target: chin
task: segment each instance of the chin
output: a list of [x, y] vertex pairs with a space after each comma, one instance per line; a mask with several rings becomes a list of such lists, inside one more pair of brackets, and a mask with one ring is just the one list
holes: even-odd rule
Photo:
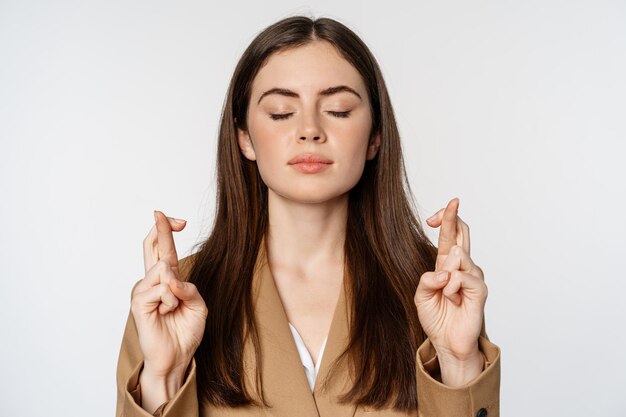
[[349, 189], [338, 189], [336, 186], [331, 189], [317, 185], [312, 187], [302, 186], [297, 188], [289, 187], [289, 189], [277, 189], [269, 187], [271, 191], [282, 198], [295, 203], [310, 204], [318, 204], [323, 203], [340, 198], [347, 195]]

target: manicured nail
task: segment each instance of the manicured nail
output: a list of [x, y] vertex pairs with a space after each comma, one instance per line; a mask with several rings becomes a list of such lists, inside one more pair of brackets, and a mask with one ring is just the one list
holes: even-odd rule
[[438, 273], [436, 277], [436, 279], [438, 282], [442, 282], [446, 280], [448, 275], [448, 271], [443, 271], [439, 273]]
[[427, 221], [432, 221], [436, 218], [436, 214], [432, 216], [427, 219]]
[[181, 223], [181, 224], [186, 222], [186, 220], [182, 219], [175, 219], [173, 220], [179, 223]]
[[157, 214], [155, 209], [154, 211], [154, 218], [156, 223], [158, 220]]

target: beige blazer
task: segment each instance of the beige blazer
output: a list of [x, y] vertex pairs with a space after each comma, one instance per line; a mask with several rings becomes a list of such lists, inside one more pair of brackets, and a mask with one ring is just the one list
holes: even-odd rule
[[[183, 385], [173, 398], [159, 407], [152, 415], [166, 417], [182, 416], [189, 417], [360, 417], [369, 416], [394, 417], [499, 417], [500, 365], [500, 349], [486, 337], [480, 336], [479, 345], [486, 361], [484, 372], [463, 387], [449, 387], [441, 383], [436, 352], [428, 338], [416, 351], [416, 371], [418, 410], [408, 413], [389, 409], [375, 410], [360, 406], [339, 404], [335, 399], [351, 385], [351, 375], [344, 364], [330, 381], [327, 390], [322, 390], [322, 383], [329, 371], [329, 366], [347, 345], [349, 333], [349, 313], [346, 287], [342, 286], [332, 321], [320, 369], [312, 393], [292, 334], [288, 325], [287, 317], [268, 265], [265, 246], [261, 244], [253, 279], [253, 296], [262, 352], [263, 391], [272, 408], [256, 407], [230, 408], [199, 404], [197, 394], [195, 357], [190, 364]], [[152, 416], [141, 407], [141, 387], [137, 384], [144, 364], [133, 316], [129, 313], [121, 345], [117, 367], [117, 394], [116, 417]], [[255, 396], [255, 361], [252, 342], [247, 342], [244, 348], [244, 363], [246, 383]], [[181, 280], [187, 280], [192, 255], [179, 260]]]

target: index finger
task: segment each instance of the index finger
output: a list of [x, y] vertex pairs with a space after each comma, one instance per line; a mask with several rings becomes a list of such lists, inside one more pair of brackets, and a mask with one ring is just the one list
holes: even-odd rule
[[459, 203], [459, 199], [454, 197], [448, 204], [443, 214], [438, 243], [438, 256], [443, 255], [448, 255], [452, 246], [457, 245], [457, 218]]
[[157, 233], [158, 260], [164, 260], [172, 267], [178, 267], [178, 259], [171, 227], [169, 221], [163, 213], [157, 210], [154, 211]]

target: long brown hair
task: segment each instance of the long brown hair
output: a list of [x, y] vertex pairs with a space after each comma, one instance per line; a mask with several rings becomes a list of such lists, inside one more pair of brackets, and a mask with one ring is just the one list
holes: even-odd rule
[[[345, 247], [346, 266], [350, 272], [351, 316], [349, 345], [337, 361], [349, 359], [356, 376], [354, 386], [338, 400], [376, 408], [386, 407], [393, 398], [393, 407], [399, 410], [417, 409], [416, 382], [416, 350], [426, 337], [418, 320], [414, 296], [421, 273], [434, 269], [436, 249], [425, 235], [416, 213], [403, 162], [400, 139], [390, 99], [378, 64], [366, 45], [352, 30], [333, 19], [292, 16], [274, 23], [257, 35], [240, 58], [230, 83], [220, 122], [217, 156], [217, 186], [216, 213], [211, 235], [199, 245], [188, 279], [195, 284], [206, 301], [209, 312], [203, 341], [195, 353], [199, 396], [202, 401], [233, 407], [259, 403], [246, 389], [244, 384], [243, 353], [245, 336], [251, 337], [255, 347], [257, 363], [261, 363], [258, 334], [255, 326], [251, 294], [254, 263], [268, 224], [267, 187], [261, 179], [256, 163], [244, 157], [237, 144], [236, 127], [247, 130], [247, 113], [253, 79], [266, 60], [275, 52], [300, 46], [318, 40], [330, 42], [360, 73], [369, 94], [373, 124], [371, 133], [381, 132], [381, 146], [375, 158], [367, 161], [361, 179], [350, 192]], [[257, 386], [263, 405], [267, 405], [261, 387]], [[263, 381], [257, 366], [256, 382]]]

